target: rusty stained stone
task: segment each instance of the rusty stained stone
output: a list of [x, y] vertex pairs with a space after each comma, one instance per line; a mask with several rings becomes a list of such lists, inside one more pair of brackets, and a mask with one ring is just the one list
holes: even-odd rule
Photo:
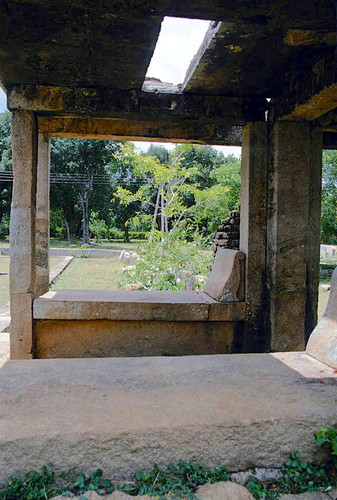
[[337, 87], [335, 67], [335, 58], [334, 53], [330, 48], [330, 52], [313, 65], [310, 69], [295, 77], [289, 72], [287, 85], [284, 85], [282, 96], [278, 99], [273, 99], [270, 116], [273, 122], [278, 120], [301, 121], [311, 121], [319, 118], [337, 107]]
[[336, 37], [336, 32], [321, 32], [313, 30], [308, 30], [290, 29], [286, 34], [284, 41], [286, 45], [296, 46], [307, 45], [314, 45], [323, 44], [331, 46], [335, 46], [337, 42]]

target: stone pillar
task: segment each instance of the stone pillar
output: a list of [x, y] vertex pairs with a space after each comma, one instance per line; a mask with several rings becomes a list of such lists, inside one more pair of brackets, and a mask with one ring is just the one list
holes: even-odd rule
[[32, 302], [34, 298], [34, 288], [36, 268], [35, 253], [35, 223], [37, 152], [37, 127], [36, 118], [32, 112], [20, 110], [12, 112], [12, 128], [13, 172], [14, 176], [11, 212], [10, 242], [11, 246], [10, 281], [10, 306], [11, 312], [10, 343], [11, 359], [27, 359], [32, 358], [33, 344]]
[[321, 168], [321, 135], [317, 130], [313, 130], [308, 122], [282, 122], [275, 123], [272, 129], [271, 159], [269, 177], [267, 265], [268, 273], [268, 286], [270, 306], [269, 319], [270, 349], [276, 351], [303, 350], [308, 332], [312, 330], [316, 319], [319, 255]]
[[38, 149], [37, 172], [36, 210], [35, 232], [36, 244], [36, 275], [34, 292], [35, 298], [49, 291], [49, 214], [50, 158], [50, 139], [39, 132], [38, 137]]
[[246, 320], [243, 347], [244, 352], [264, 352], [266, 340], [265, 329], [265, 321], [266, 303], [265, 299], [266, 273], [266, 206], [267, 184], [267, 153], [268, 137], [267, 124], [263, 122], [252, 122], [243, 127], [241, 173], [240, 248], [246, 255], [245, 293], [247, 306]]

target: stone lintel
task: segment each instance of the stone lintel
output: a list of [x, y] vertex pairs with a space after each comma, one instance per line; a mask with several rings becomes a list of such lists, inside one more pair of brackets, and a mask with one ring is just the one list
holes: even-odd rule
[[166, 142], [224, 145], [241, 146], [242, 126], [218, 126], [213, 123], [200, 123], [196, 121], [188, 121], [172, 123], [168, 123], [156, 121], [146, 121], [92, 118], [48, 117], [40, 116], [38, 117], [39, 132], [44, 133], [50, 136], [61, 137], [70, 137], [77, 138], [131, 141], [136, 140]]
[[302, 74], [290, 80], [289, 86], [285, 91], [282, 97], [273, 101], [274, 111], [274, 120], [299, 121], [313, 121], [337, 107], [337, 87], [335, 63], [335, 56], [333, 50], [330, 53], [319, 61], [309, 70]]
[[36, 112], [69, 116], [88, 116], [92, 117], [145, 120], [168, 122], [172, 121], [193, 119], [202, 122], [209, 120], [219, 124], [242, 125], [246, 122], [263, 120], [267, 104], [266, 99], [216, 96], [210, 95], [195, 95], [146, 92], [139, 90], [126, 91], [97, 88], [58, 87], [37, 85], [19, 85], [8, 89], [8, 106], [9, 110], [20, 109], [28, 109]]

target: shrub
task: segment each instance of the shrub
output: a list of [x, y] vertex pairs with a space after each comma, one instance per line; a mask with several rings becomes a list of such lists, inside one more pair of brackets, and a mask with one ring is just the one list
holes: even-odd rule
[[[201, 249], [199, 242], [169, 241], [165, 244], [163, 248], [159, 242], [149, 242], [139, 245], [137, 250], [140, 256], [139, 260], [133, 261], [133, 268], [126, 270], [120, 283], [121, 288], [125, 288], [126, 284], [139, 283], [144, 290], [183, 290], [187, 279], [191, 276], [200, 275], [207, 275], [209, 271], [209, 267], [212, 260], [212, 254]], [[197, 284], [197, 288], [201, 287], [201, 283]]]

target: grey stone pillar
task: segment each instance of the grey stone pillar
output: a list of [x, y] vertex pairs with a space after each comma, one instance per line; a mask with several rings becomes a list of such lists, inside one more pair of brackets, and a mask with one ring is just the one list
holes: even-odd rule
[[263, 352], [265, 348], [266, 337], [265, 330], [265, 320], [266, 304], [265, 300], [266, 272], [266, 206], [267, 184], [267, 152], [268, 138], [267, 123], [261, 122], [254, 122], [246, 125], [243, 130], [242, 145], [241, 180], [240, 241], [240, 248], [246, 255], [245, 298], [246, 296], [247, 309], [243, 348], [244, 352]]
[[32, 357], [33, 345], [33, 335], [32, 302], [34, 298], [34, 287], [36, 270], [35, 249], [36, 182], [37, 162], [37, 127], [36, 118], [32, 112], [19, 110], [12, 113], [12, 133], [13, 167], [14, 178], [11, 211], [10, 241], [11, 245], [10, 280], [10, 306], [11, 312], [10, 343], [11, 359], [28, 359]]
[[36, 275], [34, 292], [35, 298], [45, 293], [49, 290], [49, 206], [50, 174], [50, 139], [39, 133], [38, 140], [37, 180], [36, 205], [35, 237], [36, 239]]
[[278, 122], [273, 126], [272, 133], [271, 156], [269, 178], [268, 236], [267, 251], [268, 285], [270, 305], [269, 318], [270, 347], [272, 351], [303, 350], [306, 338], [316, 322], [319, 252], [321, 171], [321, 135], [319, 131], [313, 130], [309, 122]]

